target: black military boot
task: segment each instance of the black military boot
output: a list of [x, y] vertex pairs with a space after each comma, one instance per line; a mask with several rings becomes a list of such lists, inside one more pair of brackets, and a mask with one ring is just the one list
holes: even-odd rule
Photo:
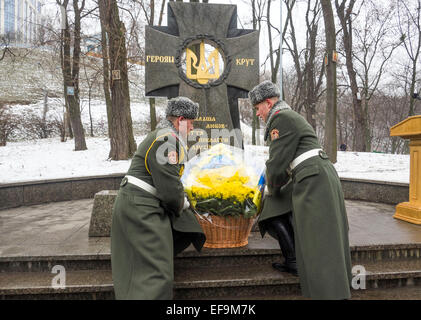
[[275, 262], [271, 265], [276, 269], [283, 272], [288, 272], [294, 275], [298, 275], [296, 261], [295, 248], [294, 237], [294, 233], [291, 221], [291, 213], [287, 213], [267, 221], [267, 230], [271, 236], [278, 240], [283, 257], [284, 256], [285, 260], [284, 264]]

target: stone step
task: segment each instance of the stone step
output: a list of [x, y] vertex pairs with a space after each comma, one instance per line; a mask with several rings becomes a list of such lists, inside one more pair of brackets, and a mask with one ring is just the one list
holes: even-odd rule
[[[54, 265], [63, 265], [66, 270], [103, 270], [111, 268], [110, 255], [110, 238], [94, 238], [86, 240], [82, 239], [78, 245], [67, 246], [36, 246], [35, 249], [23, 247], [15, 247], [7, 251], [0, 252], [0, 272], [35, 272], [50, 271]], [[268, 236], [262, 239], [259, 232], [251, 232], [248, 245], [240, 248], [216, 249], [203, 248], [199, 254], [191, 246], [175, 258], [175, 265], [187, 265], [197, 267], [206, 266], [264, 264], [268, 264], [281, 259], [279, 245], [276, 240]], [[394, 244], [370, 245], [363, 244], [351, 246], [351, 256], [354, 264], [360, 261], [379, 261], [415, 259], [419, 259], [421, 254], [421, 243], [398, 243]]]
[[[421, 300], [421, 286], [409, 285], [404, 287], [388, 288], [369, 289], [363, 290], [352, 290], [351, 295], [352, 293], [351, 300]], [[239, 297], [235, 295], [231, 296], [225, 296], [224, 299], [229, 300], [311, 300], [305, 298], [300, 294], [291, 294], [287, 295], [271, 295], [273, 296], [257, 295], [241, 296]], [[205, 299], [208, 300], [220, 300], [220, 297], [210, 298]]]
[[66, 276], [65, 289], [53, 288], [52, 284], [53, 279], [57, 274], [46, 272], [14, 272], [0, 273], [0, 299], [29, 299], [33, 300], [42, 299], [102, 299], [110, 299], [114, 298], [112, 279], [110, 270], [81, 270], [77, 271], [67, 271]]
[[[262, 241], [259, 233], [253, 232], [250, 236], [248, 245], [244, 247], [223, 249], [215, 249], [203, 248], [199, 254], [191, 246], [175, 258], [175, 266], [207, 267], [214, 266], [246, 265], [257, 264], [270, 264], [281, 259], [279, 246], [275, 240], [269, 237], [265, 237]], [[67, 270], [102, 270], [111, 269], [110, 253], [108, 248], [108, 251], [103, 253], [87, 254], [67, 254], [23, 255], [0, 256], [0, 273], [5, 272], [50, 272], [55, 265], [62, 265]], [[415, 260], [420, 258], [421, 252], [421, 244], [411, 244], [376, 245], [356, 246], [351, 247], [351, 257], [354, 264], [358, 264], [362, 261], [373, 261], [377, 262], [390, 261]]]
[[[180, 299], [203, 299], [218, 298], [225, 299], [230, 297], [241, 296], [271, 297], [280, 296], [300, 296], [299, 282], [299, 278], [286, 273], [282, 273], [272, 268], [270, 264], [245, 265], [226, 267], [200, 267], [194, 268], [176, 269], [175, 277], [177, 290], [175, 296]], [[366, 284], [365, 289], [371, 290], [389, 288], [399, 288], [407, 286], [421, 286], [421, 261], [417, 259], [412, 260], [400, 261], [385, 261], [381, 262], [371, 261], [362, 261], [358, 267], [359, 271], [363, 266], [366, 272]]]
[[[194, 267], [176, 267], [175, 272], [174, 299], [227, 299], [234, 298], [273, 299], [277, 298], [294, 299], [300, 298], [299, 278], [286, 273], [282, 273], [273, 269], [270, 264], [254, 264], [250, 265]], [[110, 299], [114, 297], [111, 270], [79, 270], [66, 272], [66, 287], [62, 289], [56, 289], [52, 287], [52, 281], [56, 274], [45, 272], [6, 272], [0, 273], [0, 299]], [[352, 290], [356, 294], [356, 298], [363, 299], [366, 292], [368, 298], [375, 298], [382, 299], [381, 292], [386, 296], [393, 297], [392, 293], [385, 294], [391, 289], [416, 288], [412, 291], [420, 293], [421, 283], [421, 260], [415, 260], [378, 262], [368, 261], [361, 264], [366, 270], [366, 290]], [[380, 289], [378, 294], [372, 293]], [[421, 297], [417, 296], [413, 299]]]
[[67, 271], [90, 270], [111, 270], [111, 262], [110, 254], [88, 254], [74, 255], [71, 254], [67, 255], [56, 255], [26, 256], [4, 256], [0, 257], [0, 273], [11, 272], [50, 272], [54, 266], [63, 266]]

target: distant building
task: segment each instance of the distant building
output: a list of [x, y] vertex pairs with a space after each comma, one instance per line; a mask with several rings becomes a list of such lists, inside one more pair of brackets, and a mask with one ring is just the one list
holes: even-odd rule
[[0, 0], [0, 35], [4, 36], [6, 35], [12, 42], [21, 43], [32, 43], [36, 38], [37, 30], [41, 20], [41, 15], [42, 1], [36, 0]]

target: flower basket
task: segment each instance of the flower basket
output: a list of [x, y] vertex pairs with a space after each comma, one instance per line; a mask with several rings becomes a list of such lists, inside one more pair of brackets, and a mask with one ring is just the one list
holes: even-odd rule
[[206, 241], [203, 247], [212, 248], [231, 248], [244, 246], [248, 244], [248, 238], [255, 219], [253, 218], [246, 218], [242, 216], [225, 216], [209, 215], [195, 214], [196, 217], [206, 236]]
[[239, 247], [247, 245], [250, 232], [255, 219], [260, 210], [260, 205], [264, 187], [264, 167], [259, 163], [246, 163], [244, 151], [240, 149], [221, 144], [218, 144], [191, 160], [186, 164], [182, 180], [186, 192], [197, 219], [203, 230], [207, 239], [204, 246], [210, 248], [228, 248]]

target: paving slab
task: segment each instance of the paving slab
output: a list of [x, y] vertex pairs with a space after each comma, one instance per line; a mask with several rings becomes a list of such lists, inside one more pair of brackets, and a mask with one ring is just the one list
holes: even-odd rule
[[[110, 237], [89, 237], [88, 233], [93, 204], [93, 199], [59, 202], [0, 210], [0, 257], [81, 255], [85, 254], [98, 255], [110, 254]], [[393, 218], [395, 207], [392, 205], [359, 201], [346, 200], [346, 204], [350, 229], [349, 235], [351, 248], [358, 250], [358, 247], [370, 247], [374, 249], [378, 246], [399, 245], [412, 245], [419, 248], [421, 244], [421, 226], [398, 220]], [[271, 251], [280, 249], [277, 242], [268, 235], [262, 240], [258, 232], [253, 232], [250, 237], [248, 245], [242, 248], [214, 250], [204, 248], [200, 255], [242, 255], [246, 250], [250, 255], [255, 250], [266, 250]], [[181, 256], [187, 256], [196, 254], [192, 248], [188, 248]]]

